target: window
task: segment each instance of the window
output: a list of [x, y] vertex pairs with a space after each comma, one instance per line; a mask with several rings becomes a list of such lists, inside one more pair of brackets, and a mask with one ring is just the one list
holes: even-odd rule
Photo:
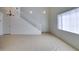
[[71, 10], [58, 15], [58, 29], [70, 32], [79, 34], [79, 8], [77, 8], [72, 10]]

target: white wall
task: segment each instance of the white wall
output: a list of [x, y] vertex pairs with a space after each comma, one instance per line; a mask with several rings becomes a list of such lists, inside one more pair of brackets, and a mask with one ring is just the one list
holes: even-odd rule
[[0, 11], [0, 35], [3, 35], [3, 15]]
[[10, 16], [8, 16], [4, 14], [3, 19], [3, 30], [4, 34], [10, 34], [10, 23], [11, 19], [10, 21]]
[[[25, 18], [29, 20], [34, 23], [37, 27], [40, 27], [41, 24], [41, 31], [44, 32], [48, 32], [49, 31], [48, 24], [48, 8], [42, 7], [22, 7], [21, 10], [21, 12], [23, 12]], [[43, 11], [46, 10], [46, 14], [43, 14]], [[28, 12], [32, 11], [32, 14], [31, 14]]]
[[51, 8], [50, 12], [51, 10], [51, 15], [50, 13], [51, 17], [50, 26], [50, 31], [54, 34], [61, 38], [68, 43], [74, 47], [78, 49], [79, 49], [79, 35], [70, 33], [65, 31], [59, 30], [57, 28], [57, 15], [62, 12], [64, 12], [64, 11], [72, 9], [73, 8], [65, 7], [60, 7], [56, 8]]
[[11, 17], [7, 16], [6, 11], [2, 8], [4, 7], [0, 7], [0, 12], [4, 13], [3, 14], [3, 34], [9, 34], [10, 32], [10, 18]]

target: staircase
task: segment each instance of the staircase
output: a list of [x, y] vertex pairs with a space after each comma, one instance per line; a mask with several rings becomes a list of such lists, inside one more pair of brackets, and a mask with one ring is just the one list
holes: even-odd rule
[[23, 14], [25, 13], [21, 11], [20, 16], [22, 18], [29, 23], [33, 25], [32, 26], [36, 27], [40, 32], [41, 30], [41, 24], [37, 22], [32, 22], [31, 20], [27, 19], [25, 14]]
[[27, 21], [26, 21], [22, 18], [18, 16], [13, 16], [13, 19], [11, 19], [11, 23], [12, 21], [11, 26], [12, 27], [11, 30], [12, 30], [11, 33], [12, 34], [23, 34], [31, 35], [35, 34], [33, 35], [41, 34], [41, 31], [40, 31], [35, 27]]
[[[38, 25], [36, 25], [36, 23], [34, 23], [25, 18], [25, 15], [23, 14], [23, 12], [20, 11], [20, 8], [18, 8], [15, 16], [10, 16], [10, 18], [8, 20], [10, 20], [11, 23], [10, 23], [10, 34], [27, 34], [27, 35], [38, 35], [41, 34], [41, 24], [39, 24], [37, 23]], [[6, 14], [5, 12], [4, 14]], [[19, 11], [18, 10], [19, 10]], [[38, 26], [39, 25], [39, 26]]]

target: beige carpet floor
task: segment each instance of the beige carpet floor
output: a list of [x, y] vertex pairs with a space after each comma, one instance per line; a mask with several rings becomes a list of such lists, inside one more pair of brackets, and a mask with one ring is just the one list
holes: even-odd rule
[[75, 49], [65, 43], [56, 37], [50, 34], [44, 34], [40, 35], [5, 35], [0, 37], [0, 47], [1, 49], [0, 50], [3, 51], [74, 51]]

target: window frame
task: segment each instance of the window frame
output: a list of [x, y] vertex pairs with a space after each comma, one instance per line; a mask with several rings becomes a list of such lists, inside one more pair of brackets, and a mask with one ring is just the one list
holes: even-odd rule
[[[59, 30], [66, 31], [66, 32], [75, 33], [75, 34], [79, 34], [79, 31], [76, 32], [76, 31], [73, 30], [72, 31], [69, 29], [69, 31], [67, 29], [64, 30], [65, 27], [63, 28], [64, 25], [63, 25], [63, 20], [62, 20], [63, 15], [64, 15], [68, 13], [68, 14], [74, 12], [74, 13], [79, 12], [79, 8], [75, 8], [75, 9], [69, 10], [57, 15], [57, 27]], [[59, 17], [61, 18], [61, 24], [59, 24], [60, 21], [59, 20]], [[77, 24], [75, 23], [76, 28], [79, 27], [79, 26], [76, 26]], [[76, 14], [75, 17], [79, 17]], [[72, 17], [71, 15], [70, 16]], [[78, 19], [75, 19], [78, 20]], [[69, 18], [71, 18], [69, 17]], [[76, 21], [77, 22], [77, 21]], [[71, 26], [70, 26], [71, 27]], [[76, 29], [77, 30], [77, 29]]]

